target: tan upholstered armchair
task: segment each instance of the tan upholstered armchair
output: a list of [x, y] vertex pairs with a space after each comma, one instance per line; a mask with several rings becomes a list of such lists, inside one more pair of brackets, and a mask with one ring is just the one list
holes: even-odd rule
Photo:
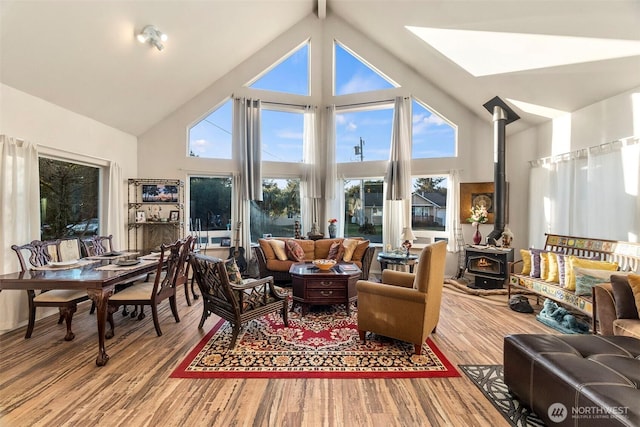
[[378, 283], [361, 280], [357, 282], [358, 300], [358, 327], [360, 338], [364, 343], [366, 331], [412, 343], [416, 354], [421, 354], [423, 344], [430, 333], [435, 332], [439, 317], [445, 270], [446, 242], [441, 241], [425, 247], [421, 252], [415, 274], [385, 269], [382, 273], [382, 283]]

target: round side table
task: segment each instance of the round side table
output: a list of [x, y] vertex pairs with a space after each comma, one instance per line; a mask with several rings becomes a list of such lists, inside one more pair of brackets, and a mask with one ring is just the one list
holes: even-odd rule
[[388, 265], [409, 265], [409, 271], [413, 273], [416, 262], [418, 255], [412, 254], [401, 254], [390, 252], [386, 253], [384, 252], [380, 252], [377, 257], [377, 259], [381, 266], [381, 270], [388, 268]]

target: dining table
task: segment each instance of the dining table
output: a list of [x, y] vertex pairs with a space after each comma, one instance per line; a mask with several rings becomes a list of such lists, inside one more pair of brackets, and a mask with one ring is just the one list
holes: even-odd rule
[[98, 353], [95, 365], [102, 366], [106, 365], [109, 359], [105, 346], [105, 333], [109, 298], [113, 293], [116, 285], [127, 283], [143, 275], [154, 272], [158, 267], [159, 257], [143, 257], [136, 262], [132, 259], [128, 262], [116, 261], [112, 262], [108, 259], [82, 259], [77, 262], [63, 265], [52, 265], [34, 268], [25, 271], [0, 275], [0, 290], [22, 290], [85, 289], [89, 297], [95, 304], [98, 335]]

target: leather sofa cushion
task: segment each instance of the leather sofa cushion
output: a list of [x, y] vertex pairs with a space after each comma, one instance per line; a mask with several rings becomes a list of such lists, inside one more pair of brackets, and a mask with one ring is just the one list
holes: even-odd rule
[[615, 274], [611, 276], [611, 285], [615, 301], [616, 317], [619, 319], [639, 319], [638, 309], [637, 309], [633, 293], [628, 281], [629, 277]]

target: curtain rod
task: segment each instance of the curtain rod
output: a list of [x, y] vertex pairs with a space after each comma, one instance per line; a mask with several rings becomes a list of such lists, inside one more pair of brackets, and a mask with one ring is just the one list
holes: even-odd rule
[[[300, 104], [288, 103], [271, 101], [267, 101], [261, 100], [258, 98], [244, 98], [246, 99], [260, 100], [262, 104], [271, 105], [276, 105], [294, 107], [302, 108], [309, 107], [317, 108], [317, 106], [315, 106], [308, 104]], [[244, 97], [233, 97], [236, 100], [241, 99]]]
[[[335, 105], [335, 108], [341, 108], [354, 107], [367, 105], [386, 104], [391, 103], [395, 101], [395, 98], [391, 99], [389, 99], [372, 101], [356, 103], [337, 105]], [[403, 97], [403, 99], [409, 99], [412, 97]]]
[[78, 157], [96, 160], [107, 163], [113, 163], [113, 161], [108, 159], [102, 158], [95, 156], [84, 154], [79, 153], [67, 150], [49, 146], [44, 144], [36, 144], [39, 148], [41, 147], [47, 150], [52, 150], [50, 154], [58, 153], [62, 153], [72, 155]]
[[640, 138], [636, 137], [626, 137], [628, 138], [623, 138], [613, 141], [604, 143], [594, 146], [556, 155], [529, 161], [529, 165], [532, 167], [536, 167], [551, 163], [555, 163], [569, 160], [582, 158], [586, 157], [590, 154], [597, 154], [609, 151], [610, 150], [634, 145], [640, 143]]

